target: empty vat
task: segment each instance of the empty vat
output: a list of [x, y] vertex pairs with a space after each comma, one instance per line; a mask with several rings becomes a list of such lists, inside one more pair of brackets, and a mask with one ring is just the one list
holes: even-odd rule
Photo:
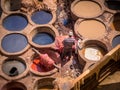
[[53, 82], [55, 79], [53, 78], [45, 78], [38, 80], [35, 84], [35, 88], [34, 86], [35, 89], [33, 90], [51, 90], [55, 89]]
[[26, 48], [26, 47], [28, 44], [27, 38], [23, 35], [21, 34], [15, 33], [11, 33], [13, 34], [9, 34], [5, 36], [4, 36], [1, 42], [2, 49], [6, 52], [11, 53], [16, 53], [21, 51]]
[[112, 46], [115, 47], [120, 44], [120, 35], [118, 35], [114, 37], [112, 41]]
[[32, 14], [31, 18], [34, 23], [39, 24], [47, 24], [52, 20], [53, 16], [51, 12], [50, 11], [40, 10], [42, 11], [37, 11]]
[[76, 0], [72, 3], [71, 8], [72, 13], [78, 17], [90, 18], [93, 17], [99, 16], [102, 12], [102, 6], [101, 8], [100, 4], [97, 3], [97, 2], [85, 0], [79, 1], [80, 0]]
[[17, 82], [9, 82], [11, 83], [7, 83], [7, 84], [3, 86], [1, 90], [27, 90], [27, 89], [24, 84]]
[[26, 64], [23, 62], [24, 61], [18, 58], [14, 58], [16, 59], [7, 59], [7, 60], [3, 62], [2, 67], [2, 69], [3, 73], [4, 73], [9, 76], [11, 77], [20, 75], [21, 74], [26, 70]]
[[75, 24], [75, 28], [74, 26], [75, 30], [75, 31], [78, 35], [78, 33], [84, 37], [87, 38], [93, 39], [103, 37], [106, 31], [106, 27], [105, 24], [104, 24], [100, 21], [92, 19], [90, 20], [81, 20], [83, 21], [78, 20]]
[[28, 21], [26, 17], [24, 15], [20, 14], [13, 14], [8, 16], [3, 20], [2, 24], [4, 28], [10, 31], [20, 31], [26, 27], [28, 23]]

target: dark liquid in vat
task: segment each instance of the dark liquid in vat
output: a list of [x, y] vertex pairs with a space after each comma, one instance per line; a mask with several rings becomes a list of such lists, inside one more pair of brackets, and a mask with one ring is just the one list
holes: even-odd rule
[[113, 48], [114, 47], [120, 44], [120, 35], [118, 36], [117, 36], [113, 39], [112, 44]]
[[10, 16], [9, 16], [3, 20], [3, 24], [4, 28], [10, 31], [19, 31], [23, 29], [27, 26], [28, 22], [26, 18], [24, 16], [18, 15], [12, 15]]
[[7, 90], [23, 90], [23, 89], [15, 87], [14, 88], [6, 89]]
[[106, 3], [109, 9], [116, 10], [120, 10], [120, 1], [114, 0], [106, 0]]
[[34, 36], [32, 41], [37, 44], [41, 45], [45, 45], [50, 44], [54, 42], [54, 38], [51, 34], [42, 32], [43, 33], [38, 33]]
[[52, 14], [49, 12], [45, 11], [41, 10], [43, 11], [38, 11], [34, 13], [33, 14], [31, 18], [34, 23], [39, 24], [45, 24], [49, 23], [52, 19]]
[[5, 36], [2, 41], [2, 47], [6, 52], [13, 53], [18, 52], [24, 49], [28, 43], [26, 37], [20, 34], [10, 34], [6, 36]]

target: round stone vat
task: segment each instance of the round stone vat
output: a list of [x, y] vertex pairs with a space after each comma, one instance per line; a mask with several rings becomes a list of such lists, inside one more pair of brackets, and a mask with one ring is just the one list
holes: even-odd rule
[[120, 44], [120, 35], [118, 35], [114, 37], [112, 41], [112, 46], [113, 48]]
[[2, 69], [3, 73], [10, 77], [18, 76], [22, 74], [24, 72], [25, 72], [27, 67], [24, 61], [25, 60], [23, 60], [19, 58], [16, 58], [12, 59], [8, 59], [4, 61], [2, 65]]
[[37, 11], [32, 14], [31, 19], [35, 24], [45, 24], [52, 23], [56, 20], [53, 19], [55, 19], [55, 15], [53, 14], [56, 14], [50, 11], [42, 10], [38, 11]]
[[109, 8], [109, 9], [116, 10], [120, 10], [120, 1], [118, 0], [105, 0], [105, 6]]
[[103, 13], [102, 6], [98, 3], [94, 1], [85, 0], [79, 1], [80, 0], [76, 0], [72, 3], [71, 8], [71, 10], [74, 15], [78, 17], [87, 18], [91, 18], [96, 17], [102, 14]]
[[21, 1], [23, 0], [1, 0], [1, 3], [3, 10], [7, 12], [12, 11], [16, 11], [20, 10], [21, 6]]
[[41, 79], [37, 81], [36, 82], [34, 88], [34, 90], [51, 90], [56, 89], [56, 88], [53, 83], [53, 81], [56, 79], [52, 78], [44, 78], [42, 79]]
[[38, 51], [42, 54], [40, 56], [38, 55], [34, 55], [34, 57], [32, 61], [33, 61], [30, 66], [30, 68], [31, 72], [37, 75], [42, 76], [46, 76], [51, 75], [57, 72], [58, 70], [59, 69], [55, 68], [55, 66], [51, 64], [53, 62], [57, 64], [58, 67], [60, 62], [61, 58], [60, 60], [60, 55], [52, 50], [48, 49], [38, 49], [36, 50], [40, 50]]
[[30, 32], [29, 36], [29, 40], [32, 45], [36, 47], [40, 47], [38, 48], [43, 47], [50, 47], [54, 44], [55, 38], [58, 34], [58, 32], [54, 27], [50, 26], [46, 25], [48, 26], [41, 26], [37, 27]]
[[105, 24], [98, 20], [93, 19], [87, 20], [82, 20], [78, 19], [75, 24], [74, 29], [76, 33], [76, 34], [80, 34], [82, 36], [89, 39], [94, 39], [103, 37], [106, 31], [106, 27]]
[[8, 83], [2, 87], [2, 90], [27, 90], [27, 89], [24, 84], [17, 82], [12, 82]]
[[26, 37], [26, 36], [23, 35], [18, 33], [10, 33], [12, 34], [8, 34], [2, 38], [1, 43], [2, 52], [6, 54], [16, 54], [21, 53], [25, 51], [27, 50], [25, 49], [27, 49], [29, 45], [28, 46], [28, 41]]
[[80, 49], [79, 52], [80, 55], [83, 59], [84, 60], [95, 62], [100, 61], [98, 60], [102, 60], [101, 59], [108, 51], [108, 50], [105, 44], [99, 41], [95, 40], [89, 40], [84, 43], [84, 47], [81, 51]]
[[28, 24], [28, 21], [26, 16], [22, 14], [12, 14], [4, 18], [2, 24], [4, 28], [10, 31], [20, 31], [24, 29]]

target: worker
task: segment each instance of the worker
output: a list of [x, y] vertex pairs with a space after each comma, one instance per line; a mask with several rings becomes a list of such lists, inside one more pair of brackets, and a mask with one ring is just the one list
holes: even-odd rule
[[32, 50], [36, 52], [39, 56], [40, 64], [44, 66], [45, 68], [49, 70], [50, 68], [54, 66], [55, 67], [58, 69], [60, 69], [60, 67], [58, 67], [55, 63], [48, 55], [49, 54], [42, 54], [38, 51], [36, 49], [32, 48]]
[[63, 40], [63, 45], [64, 45], [62, 53], [62, 57], [61, 57], [63, 61], [66, 61], [66, 58], [68, 61], [71, 57], [73, 49], [73, 46], [75, 46], [75, 39], [73, 37], [73, 32], [71, 30], [69, 33], [69, 37]]

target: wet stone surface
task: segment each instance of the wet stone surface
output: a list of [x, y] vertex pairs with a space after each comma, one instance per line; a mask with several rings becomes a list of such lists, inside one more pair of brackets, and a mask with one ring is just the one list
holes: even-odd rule
[[18, 52], [22, 50], [26, 47], [28, 43], [26, 37], [20, 34], [10, 34], [6, 36], [2, 39], [2, 47], [5, 51], [10, 53], [14, 53]]

